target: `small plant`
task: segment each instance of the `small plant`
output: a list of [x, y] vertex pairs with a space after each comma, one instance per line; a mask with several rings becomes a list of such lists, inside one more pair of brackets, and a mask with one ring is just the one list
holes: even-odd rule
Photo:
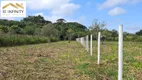
[[26, 53], [22, 54], [25, 56], [29, 56], [30, 55]]
[[90, 63], [84, 63], [78, 66], [76, 66], [77, 69], [81, 69], [82, 70], [86, 69], [89, 64]]
[[39, 58], [40, 61], [44, 62], [48, 62], [48, 60], [44, 58]]

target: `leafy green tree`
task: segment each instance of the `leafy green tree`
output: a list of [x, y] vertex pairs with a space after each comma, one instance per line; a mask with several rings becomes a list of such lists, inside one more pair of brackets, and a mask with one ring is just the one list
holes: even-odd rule
[[0, 30], [5, 33], [7, 33], [9, 31], [8, 28], [8, 27], [0, 25]]
[[[65, 22], [67, 23], [62, 22], [64, 23], [58, 22], [53, 24], [55, 27], [55, 28], [59, 30], [59, 36], [61, 40], [67, 40], [68, 39], [68, 35], [67, 32], [68, 34], [67, 30], [70, 29], [72, 29], [72, 39], [74, 39], [78, 37], [79, 36], [85, 36], [83, 35], [87, 34], [87, 30], [86, 26], [83, 25], [79, 23], [75, 22]], [[80, 32], [81, 32], [81, 34], [77, 33]]]
[[68, 28], [66, 24], [67, 23], [55, 23], [53, 24], [56, 29], [58, 29], [59, 33], [59, 36], [61, 40], [65, 40], [66, 38], [66, 33]]
[[22, 28], [18, 27], [18, 25], [12, 25], [10, 28], [10, 33], [17, 34], [21, 34], [21, 29]]
[[70, 43], [71, 39], [73, 34], [71, 33], [73, 32], [72, 29], [69, 28], [67, 31], [69, 43]]
[[20, 28], [24, 28], [26, 25], [24, 22], [20, 21], [18, 25]]
[[[29, 16], [25, 18], [22, 20], [20, 21], [22, 22], [27, 26], [28, 25], [29, 26], [30, 25], [41, 28], [43, 25], [50, 23], [53, 23], [50, 21], [45, 20], [43, 16], [39, 15], [37, 16]], [[22, 25], [23, 25], [23, 24], [22, 23]]]
[[64, 23], [66, 20], [62, 18], [61, 18], [57, 20], [57, 23]]
[[18, 25], [19, 23], [19, 21], [10, 20], [4, 19], [0, 19], [0, 25], [7, 26], [7, 27], [11, 27], [13, 25]]
[[74, 39], [80, 36], [80, 37], [83, 36], [87, 35], [88, 34], [86, 26], [83, 25], [79, 23], [75, 22], [67, 22], [66, 24], [67, 28], [65, 29], [69, 30], [67, 29], [72, 29], [72, 39]]
[[36, 28], [34, 34], [35, 35], [41, 35], [41, 28]]
[[32, 35], [33, 35], [35, 31], [35, 27], [33, 26], [26, 26], [24, 29], [25, 34]]
[[142, 30], [141, 30], [135, 33], [137, 34], [135, 35], [142, 36]]
[[105, 29], [102, 31], [102, 35], [106, 37], [111, 37], [111, 31], [107, 30], [109, 29]]
[[58, 37], [59, 36], [59, 32], [55, 27], [53, 24], [48, 24], [43, 26], [41, 31], [42, 35], [49, 37]]
[[114, 38], [118, 36], [118, 32], [117, 31], [113, 29], [112, 32], [111, 37], [113, 37], [113, 40], [117, 40]]

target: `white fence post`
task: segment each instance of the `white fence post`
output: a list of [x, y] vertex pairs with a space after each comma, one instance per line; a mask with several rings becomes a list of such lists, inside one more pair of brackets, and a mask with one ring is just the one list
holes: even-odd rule
[[99, 31], [98, 36], [98, 64], [100, 64], [100, 39], [101, 33]]
[[92, 33], [90, 36], [90, 54], [92, 57]]
[[89, 51], [89, 47], [88, 38], [88, 34], [86, 37], [86, 50]]
[[118, 42], [119, 46], [118, 44], [119, 49], [118, 52], [118, 58], [119, 56], [118, 61], [118, 80], [122, 80], [123, 74], [123, 25], [120, 25], [119, 28], [119, 44]]
[[83, 46], [83, 38], [81, 36], [81, 43]]
[[85, 47], [85, 37], [83, 37], [83, 47]]
[[79, 41], [77, 37], [76, 39], [77, 43]]

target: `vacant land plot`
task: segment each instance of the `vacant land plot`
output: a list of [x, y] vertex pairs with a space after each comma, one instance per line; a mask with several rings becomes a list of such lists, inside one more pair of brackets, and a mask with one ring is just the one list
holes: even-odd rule
[[[83, 47], [79, 43], [75, 42], [68, 43], [67, 41], [62, 41], [64, 42], [49, 43], [45, 44], [31, 45], [20, 46], [14, 47], [1, 47], [0, 50], [0, 80], [52, 80], [117, 80], [117, 72], [118, 50], [117, 46], [118, 48], [117, 42], [106, 42], [102, 45], [101, 46], [101, 64], [97, 66], [97, 46], [96, 42], [93, 42], [93, 56], [89, 56], [89, 52], [85, 51]], [[124, 80], [142, 80], [142, 43], [140, 42], [124, 42], [124, 77], [123, 75]]]

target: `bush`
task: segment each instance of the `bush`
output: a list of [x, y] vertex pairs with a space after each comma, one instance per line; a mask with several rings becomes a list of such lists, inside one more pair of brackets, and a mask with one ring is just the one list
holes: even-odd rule
[[51, 37], [50, 40], [50, 42], [54, 42], [59, 41], [59, 38], [53, 37]]
[[8, 31], [8, 27], [0, 25], [0, 30], [5, 33], [9, 32]]
[[54, 41], [58, 41], [58, 39], [54, 38], [51, 39], [47, 37], [41, 36], [36, 36], [22, 35], [14, 35], [2, 34], [4, 35], [0, 35], [0, 46], [13, 46], [18, 45], [31, 44], [45, 43], [53, 41], [56, 42]]
[[109, 41], [117, 41], [119, 39], [115, 37], [116, 38], [112, 37], [106, 37], [106, 40]]
[[[124, 42], [125, 41], [133, 41], [142, 42], [142, 36], [138, 36], [134, 35], [135, 36], [131, 36], [123, 37]], [[108, 37], [107, 36], [106, 41], [118, 41], [118, 37], [112, 38], [114, 37]]]
[[135, 41], [142, 42], [142, 36], [136, 36], [132, 39]]

